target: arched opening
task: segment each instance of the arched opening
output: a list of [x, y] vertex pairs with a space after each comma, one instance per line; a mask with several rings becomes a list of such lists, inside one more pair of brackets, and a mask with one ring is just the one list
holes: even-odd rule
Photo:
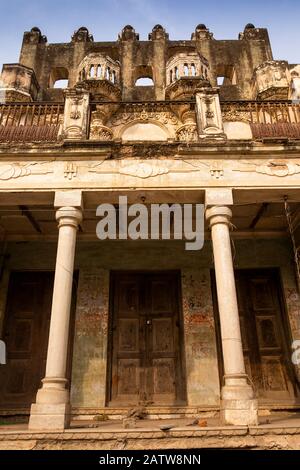
[[135, 87], [154, 87], [153, 75], [153, 71], [151, 66], [149, 65], [140, 65], [135, 68], [134, 79], [135, 77]]
[[54, 83], [53, 88], [58, 89], [64, 89], [68, 87], [68, 80], [66, 79], [60, 79], [62, 80], [58, 80]]
[[65, 88], [68, 86], [69, 74], [68, 70], [66, 68], [62, 67], [56, 67], [51, 70], [49, 78], [49, 88]]
[[225, 77], [223, 76], [218, 76], [217, 79], [217, 84], [218, 86], [222, 86], [224, 83], [224, 81]]
[[90, 70], [90, 78], [95, 78], [95, 69], [94, 65], [91, 65]]
[[226, 64], [222, 64], [217, 67], [217, 82], [218, 86], [225, 86], [236, 85], [237, 83], [236, 71], [233, 65]]
[[153, 82], [152, 78], [146, 77], [141, 77], [137, 79], [135, 83], [135, 86], [154, 86], [154, 82]]
[[102, 67], [103, 66], [99, 65], [97, 67], [97, 78], [100, 78], [102, 75]]
[[155, 123], [150, 122], [146, 123], [140, 122], [135, 122], [127, 127], [122, 133], [121, 138], [125, 141], [166, 141], [169, 137], [167, 130], [161, 126]]

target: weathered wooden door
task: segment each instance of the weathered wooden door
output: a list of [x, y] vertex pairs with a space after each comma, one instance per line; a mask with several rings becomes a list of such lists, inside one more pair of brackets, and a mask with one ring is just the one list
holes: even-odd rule
[[239, 270], [235, 272], [240, 320], [246, 371], [252, 381], [258, 397], [267, 400], [286, 400], [293, 399], [295, 395], [295, 383], [287, 340], [287, 335], [285, 324], [284, 313], [281, 302], [281, 288], [277, 270], [267, 269], [259, 270]]
[[136, 273], [115, 273], [112, 281], [112, 289], [111, 368], [109, 398], [110, 404], [135, 404], [139, 403], [154, 404], [177, 404], [182, 402], [184, 398], [184, 392], [181, 353], [180, 348], [180, 321], [178, 299], [179, 286], [177, 273]]
[[269, 399], [288, 399], [294, 397], [294, 391], [291, 364], [291, 358], [288, 352], [287, 337], [285, 333], [285, 323], [281, 306], [280, 292], [281, 288], [276, 271], [270, 270], [239, 270], [236, 274], [243, 345], [246, 369], [255, 386], [259, 397]]
[[0, 367], [0, 408], [28, 408], [35, 399], [36, 393], [41, 384], [41, 380], [45, 374], [45, 369], [48, 341], [54, 273], [50, 272], [15, 272], [11, 274], [5, 320], [3, 337], [6, 343], [7, 351], [7, 364]]

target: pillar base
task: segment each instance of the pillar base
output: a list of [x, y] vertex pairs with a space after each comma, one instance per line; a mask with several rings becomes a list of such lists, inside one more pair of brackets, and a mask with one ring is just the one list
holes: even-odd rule
[[247, 384], [238, 384], [236, 385], [225, 385], [222, 389], [222, 394], [220, 412], [220, 416], [222, 424], [235, 425], [258, 425], [258, 404], [257, 400], [254, 396], [252, 387]]
[[29, 430], [56, 430], [61, 431], [70, 426], [70, 422], [71, 410], [70, 404], [55, 404], [35, 403], [37, 404], [32, 404], [31, 409], [29, 424], [28, 426]]
[[241, 426], [250, 426], [250, 425], [254, 426], [258, 425], [258, 405], [256, 399], [252, 399], [248, 400], [222, 400], [221, 403], [220, 416], [222, 424]]
[[53, 405], [68, 404], [70, 401], [70, 396], [69, 389], [65, 388], [68, 382], [67, 379], [61, 378], [52, 378], [54, 377], [48, 378], [47, 377], [42, 380], [42, 387], [38, 390], [36, 398], [36, 404], [48, 404]]

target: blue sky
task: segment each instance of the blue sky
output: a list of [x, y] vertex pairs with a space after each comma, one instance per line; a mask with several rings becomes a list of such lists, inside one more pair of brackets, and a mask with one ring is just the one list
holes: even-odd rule
[[88, 0], [14, 0], [0, 0], [1, 12], [0, 45], [0, 64], [18, 61], [23, 32], [34, 26], [40, 27], [43, 33], [47, 35], [49, 42], [68, 42], [74, 30], [81, 26], [87, 26], [94, 37], [96, 41], [111, 40], [116, 40], [118, 33], [125, 24], [131, 24], [140, 35], [140, 39], [147, 39], [148, 34], [156, 23], [162, 24], [168, 31], [171, 39], [189, 39], [192, 32], [198, 23], [205, 23], [214, 34], [215, 39], [235, 39], [248, 21], [259, 27], [267, 27], [270, 34], [274, 57], [278, 59], [286, 59], [292, 63], [300, 63], [300, 35], [299, 31], [300, 17], [300, 0], [254, 0], [250, 1], [232, 0], [223, 1], [181, 0]]

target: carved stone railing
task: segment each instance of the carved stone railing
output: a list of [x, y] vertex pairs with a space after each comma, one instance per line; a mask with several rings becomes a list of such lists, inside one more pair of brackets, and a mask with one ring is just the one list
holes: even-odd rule
[[9, 103], [7, 104], [0, 104], [0, 142], [4, 143], [11, 142], [54, 142], [58, 140], [63, 120], [64, 110], [64, 103]]
[[229, 122], [239, 122], [249, 124], [253, 135], [253, 139], [268, 138], [289, 138], [300, 139], [300, 104], [295, 102], [289, 101], [239, 101], [235, 102], [221, 102], [222, 119], [224, 123]]

